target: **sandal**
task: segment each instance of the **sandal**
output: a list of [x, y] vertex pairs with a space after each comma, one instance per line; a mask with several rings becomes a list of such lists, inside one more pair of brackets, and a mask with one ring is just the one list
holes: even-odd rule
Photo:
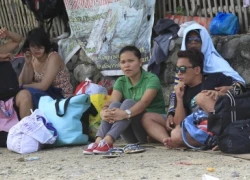
[[123, 148], [112, 148], [108, 150], [110, 151], [106, 152], [108, 153], [104, 155], [101, 157], [108, 158], [113, 158], [121, 156], [121, 154], [125, 153], [124, 152]]
[[125, 154], [126, 153], [127, 154], [138, 153], [146, 151], [147, 150], [139, 146], [139, 144], [130, 144], [126, 145], [123, 149]]

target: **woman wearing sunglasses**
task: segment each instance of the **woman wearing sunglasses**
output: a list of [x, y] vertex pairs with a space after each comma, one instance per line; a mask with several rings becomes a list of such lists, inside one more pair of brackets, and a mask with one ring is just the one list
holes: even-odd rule
[[126, 142], [131, 143], [147, 143], [147, 134], [141, 124], [141, 119], [144, 112], [153, 112], [161, 114], [165, 114], [165, 105], [160, 82], [157, 76], [142, 69], [142, 64], [143, 64], [140, 51], [134, 46], [127, 46], [120, 50], [119, 56], [121, 69], [125, 75], [118, 78], [115, 83], [110, 102], [104, 106], [100, 113], [102, 118], [101, 124], [96, 135], [96, 139], [95, 142], [90, 144], [87, 149], [82, 152], [85, 154], [100, 154], [105, 153], [112, 147], [115, 140], [121, 135]]
[[[218, 53], [213, 44], [213, 42], [207, 30], [202, 26], [198, 24], [192, 24], [184, 30], [184, 34], [182, 42], [181, 50], [186, 50], [192, 48], [194, 48], [201, 51], [204, 55], [204, 60], [203, 73], [204, 75], [214, 73], [222, 73], [227, 76], [232, 78], [233, 80], [233, 84], [237, 85], [239, 89], [244, 87], [245, 86], [245, 82], [243, 78], [239, 75], [239, 73], [235, 71], [225, 59]], [[174, 122], [173, 118], [175, 113], [175, 94], [174, 91], [171, 95], [170, 99], [170, 103], [168, 112], [168, 116], [166, 124], [166, 126], [168, 130], [172, 130], [174, 126]], [[215, 90], [219, 91], [223, 93], [224, 93], [231, 88], [233, 87], [231, 86], [224, 86], [222, 87], [216, 87]], [[178, 77], [176, 76], [175, 80], [176, 78], [175, 84], [178, 84]]]

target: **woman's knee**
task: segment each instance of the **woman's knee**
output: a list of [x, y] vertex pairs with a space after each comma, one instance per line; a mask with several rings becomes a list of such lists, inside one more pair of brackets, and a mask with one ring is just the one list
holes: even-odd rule
[[120, 108], [121, 104], [120, 102], [113, 102], [109, 105], [109, 109], [116, 108]]
[[127, 99], [123, 101], [120, 107], [120, 109], [125, 110], [130, 108], [136, 104], [136, 101], [135, 101], [131, 99]]
[[17, 105], [21, 103], [22, 102], [26, 102], [24, 103], [31, 102], [32, 102], [32, 97], [29, 91], [25, 90], [22, 90], [17, 94], [16, 99], [16, 103]]
[[151, 123], [150, 122], [152, 121], [153, 115], [152, 113], [145, 113], [142, 117], [141, 122], [144, 127], [146, 127], [150, 125]]

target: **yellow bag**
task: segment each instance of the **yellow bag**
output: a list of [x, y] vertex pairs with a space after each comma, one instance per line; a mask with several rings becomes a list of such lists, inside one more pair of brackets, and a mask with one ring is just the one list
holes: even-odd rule
[[95, 139], [96, 134], [101, 122], [101, 120], [100, 113], [101, 109], [104, 105], [110, 98], [110, 96], [109, 95], [101, 94], [93, 94], [91, 95], [90, 96], [90, 100], [91, 102], [95, 107], [98, 112], [99, 113], [95, 116], [90, 115], [89, 118], [89, 137], [93, 139]]

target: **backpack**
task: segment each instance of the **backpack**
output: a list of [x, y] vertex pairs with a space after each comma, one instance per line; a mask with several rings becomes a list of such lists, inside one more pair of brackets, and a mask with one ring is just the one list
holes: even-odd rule
[[[9, 99], [17, 94], [19, 90], [19, 84], [17, 76], [10, 62], [8, 61], [3, 61], [1, 62], [0, 63], [0, 100], [5, 100]], [[7, 77], [9, 78], [6, 78]]]
[[208, 118], [208, 130], [215, 134], [215, 135], [220, 136], [229, 124], [239, 120], [243, 120], [250, 119], [250, 92], [246, 92], [242, 94], [238, 95], [233, 95], [229, 90], [224, 96], [220, 96], [217, 100], [214, 107], [214, 112], [211, 113]]
[[250, 153], [250, 119], [246, 120], [242, 120], [236, 121], [227, 126], [226, 128], [218, 139], [218, 146], [221, 151], [225, 153], [240, 154], [246, 153]]
[[18, 56], [20, 57], [15, 57], [12, 61], [11, 59], [11, 64], [17, 76], [18, 78], [21, 73], [23, 67], [25, 63], [25, 61], [24, 56]]
[[[185, 144], [190, 148], [199, 150], [203, 149], [204, 150], [206, 149], [210, 149], [216, 145], [217, 141], [216, 136], [213, 136], [213, 134], [207, 130], [207, 115], [203, 110], [199, 109], [198, 110], [194, 112], [188, 116], [182, 121], [181, 125], [182, 131], [181, 129], [182, 138]], [[202, 146], [198, 147], [193, 146], [188, 142], [186, 133], [188, 133], [193, 139], [201, 144], [201, 145]]]
[[53, 18], [62, 14], [65, 10], [65, 8], [63, 0], [22, 0], [22, 1], [28, 8], [28, 9], [32, 11], [37, 21], [41, 22], [42, 23], [49, 19], [49, 20], [47, 23], [49, 26], [48, 30], [50, 30], [52, 23]]

